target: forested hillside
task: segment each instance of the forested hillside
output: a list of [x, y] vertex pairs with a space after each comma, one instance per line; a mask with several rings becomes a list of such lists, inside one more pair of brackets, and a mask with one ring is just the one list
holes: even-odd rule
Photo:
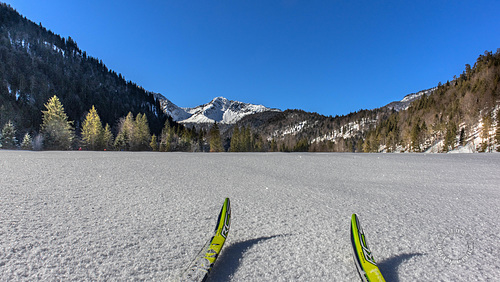
[[70, 37], [64, 38], [47, 29], [40, 24], [36, 24], [20, 15], [8, 5], [0, 3], [0, 126], [12, 121], [15, 125], [19, 136], [27, 132], [34, 133], [39, 131], [42, 120], [42, 112], [44, 105], [52, 96], [56, 95], [64, 106], [69, 119], [74, 122], [75, 129], [77, 134], [87, 113], [94, 104], [103, 123], [108, 123], [116, 133], [118, 120], [131, 112], [135, 115], [141, 113], [146, 115], [152, 132], [159, 134], [165, 122], [166, 118], [154, 93], [149, 92], [106, 67], [102, 61], [87, 54], [78, 47], [76, 42]]
[[474, 150], [481, 151], [491, 151], [500, 144], [500, 134], [498, 116], [500, 101], [500, 49], [494, 54], [488, 51], [479, 56], [473, 67], [467, 64], [464, 71], [459, 77], [438, 86], [430, 96], [424, 95], [416, 101], [406, 110], [395, 113], [380, 120], [375, 129], [367, 132], [363, 149], [366, 152], [389, 151], [409, 151], [420, 152], [432, 149], [438, 152], [444, 152], [468, 145]]
[[373, 110], [362, 110], [343, 116], [328, 117], [315, 113], [310, 113], [299, 110], [288, 110], [281, 113], [262, 113], [246, 117], [239, 122], [238, 126], [248, 126], [255, 132], [259, 132], [263, 139], [273, 143], [272, 147], [282, 151], [326, 151], [349, 152], [445, 152], [466, 146], [468, 152], [483, 151], [494, 151], [500, 143], [499, 117], [498, 112], [500, 108], [500, 90], [498, 86], [500, 79], [500, 49], [494, 54], [488, 51], [479, 56], [473, 67], [467, 64], [463, 73], [444, 84], [440, 84], [435, 88], [423, 91], [419, 98], [411, 103], [408, 108], [396, 111], [392, 105], [402, 103], [398, 102]]
[[257, 114], [243, 118], [236, 126], [250, 127], [253, 132], [259, 132], [264, 140], [273, 143], [274, 150], [287, 152], [291, 151], [336, 152], [357, 152], [361, 151], [364, 140], [365, 133], [376, 125], [379, 120], [387, 117], [396, 111], [388, 108], [382, 108], [373, 110], [360, 110], [344, 116], [326, 116], [315, 113], [306, 112], [302, 110], [287, 110], [283, 112], [272, 112]]

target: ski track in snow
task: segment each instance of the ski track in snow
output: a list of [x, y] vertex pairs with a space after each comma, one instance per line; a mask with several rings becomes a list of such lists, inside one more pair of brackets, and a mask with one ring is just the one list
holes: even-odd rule
[[500, 274], [498, 255], [500, 227], [497, 220], [500, 209], [500, 154], [286, 154], [274, 153], [262, 154], [228, 153], [218, 154], [101, 152], [44, 152], [0, 151], [0, 280], [143, 280], [172, 281], [182, 272], [210, 236], [225, 196], [231, 199], [232, 223], [228, 238], [208, 281], [360, 281], [353, 262], [349, 235], [351, 213], [358, 213], [369, 245], [387, 281], [495, 281]]

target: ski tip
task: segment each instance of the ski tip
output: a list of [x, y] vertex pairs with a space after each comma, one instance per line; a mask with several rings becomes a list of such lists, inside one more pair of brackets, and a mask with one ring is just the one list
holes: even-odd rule
[[355, 213], [353, 213], [351, 217], [351, 232], [353, 228], [356, 228], [357, 230], [359, 223], [359, 218], [357, 214]]
[[351, 219], [351, 241], [353, 249], [353, 255], [357, 270], [360, 277], [362, 281], [367, 281], [371, 282], [376, 281], [385, 281], [376, 263], [372, 253], [370, 249], [367, 244], [365, 235], [358, 218], [357, 214], [353, 213]]

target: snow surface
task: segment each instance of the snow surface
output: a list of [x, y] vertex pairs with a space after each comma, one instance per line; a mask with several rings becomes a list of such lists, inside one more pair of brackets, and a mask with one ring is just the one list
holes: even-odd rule
[[213, 270], [210, 281], [360, 281], [353, 262], [349, 235], [351, 213], [358, 213], [370, 247], [387, 281], [494, 281], [500, 276], [500, 263], [498, 259], [500, 228], [498, 220], [500, 209], [500, 154], [288, 154], [272, 153], [266, 154], [224, 153], [220, 154], [100, 152], [44, 152], [0, 151], [0, 281], [23, 280], [146, 280], [173, 281], [189, 263], [209, 237], [225, 197], [231, 198], [232, 224], [226, 244]]

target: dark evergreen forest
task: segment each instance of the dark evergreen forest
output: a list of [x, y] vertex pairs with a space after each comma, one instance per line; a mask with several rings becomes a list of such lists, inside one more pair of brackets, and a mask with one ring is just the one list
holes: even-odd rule
[[49, 98], [55, 95], [60, 99], [70, 120], [73, 121], [77, 134], [86, 115], [94, 104], [104, 125], [109, 123], [116, 135], [118, 120], [131, 112], [135, 115], [140, 113], [146, 115], [152, 133], [159, 135], [167, 118], [161, 108], [160, 103], [155, 94], [146, 90], [106, 67], [102, 61], [83, 52], [71, 37], [64, 38], [42, 26], [31, 21], [22, 16], [8, 5], [0, 3], [0, 125], [4, 125], [10, 120], [15, 124], [19, 139], [27, 132], [34, 134], [39, 131], [42, 120], [42, 111]]

